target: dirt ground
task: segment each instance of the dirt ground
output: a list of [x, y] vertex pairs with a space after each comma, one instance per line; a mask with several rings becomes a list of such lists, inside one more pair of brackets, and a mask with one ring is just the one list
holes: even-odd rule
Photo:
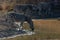
[[[56, 19], [44, 19], [46, 20], [42, 19], [40, 20], [33, 20], [34, 25], [35, 29], [35, 33], [37, 33], [30, 36], [26, 36], [28, 35], [25, 36], [22, 36], [10, 39], [5, 39], [8, 40], [60, 40], [60, 21]], [[26, 29], [30, 28], [26, 26], [28, 26], [28, 25], [26, 22], [24, 25], [25, 30]]]

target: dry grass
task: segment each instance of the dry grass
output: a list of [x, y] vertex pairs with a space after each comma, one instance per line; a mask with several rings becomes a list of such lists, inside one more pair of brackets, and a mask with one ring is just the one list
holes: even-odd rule
[[[40, 20], [36, 21], [38, 20], [33, 21], [34, 23], [35, 30], [36, 34], [29, 36], [22, 36], [11, 39], [6, 39], [9, 40], [59, 40], [60, 36], [60, 21], [53, 19], [55, 20]], [[26, 30], [28, 28], [26, 23], [25, 26]]]

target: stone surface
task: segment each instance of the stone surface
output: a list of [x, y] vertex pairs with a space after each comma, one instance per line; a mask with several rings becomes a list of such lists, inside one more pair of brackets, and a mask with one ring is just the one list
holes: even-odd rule
[[0, 39], [4, 40], [5, 39], [14, 38], [18, 36], [30, 35], [34, 34], [36, 33], [26, 30], [18, 30], [20, 31], [16, 30], [3, 30], [5, 31], [0, 31]]

